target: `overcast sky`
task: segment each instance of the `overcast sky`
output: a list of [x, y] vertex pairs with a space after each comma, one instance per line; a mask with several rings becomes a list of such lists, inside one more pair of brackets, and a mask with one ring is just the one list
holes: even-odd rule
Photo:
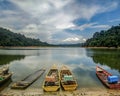
[[118, 25], [120, 22], [120, 0], [0, 0], [0, 27], [4, 27], [9, 29], [14, 32], [23, 34], [28, 37], [37, 38], [38, 38], [42, 41], [55, 44], [74, 43], [78, 43], [85, 42], [85, 40], [91, 37], [92, 37], [93, 33], [101, 30], [105, 30], [109, 28], [113, 25]]

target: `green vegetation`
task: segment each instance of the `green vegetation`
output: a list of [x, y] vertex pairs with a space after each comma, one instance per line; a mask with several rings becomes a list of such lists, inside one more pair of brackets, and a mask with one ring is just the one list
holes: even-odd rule
[[54, 47], [60, 47], [58, 46], [63, 47], [79, 47], [83, 46], [83, 43], [79, 43], [75, 44], [62, 44], [54, 45]]
[[101, 30], [103, 31], [94, 33], [93, 37], [87, 40], [85, 44], [85, 46], [90, 47], [117, 47], [115, 48], [120, 47], [120, 24], [117, 26], [113, 26], [109, 29], [105, 31]]
[[42, 42], [38, 39], [34, 39], [28, 38], [23, 35], [11, 32], [12, 31], [2, 28], [0, 28], [0, 46], [49, 46], [49, 44], [44, 42]]

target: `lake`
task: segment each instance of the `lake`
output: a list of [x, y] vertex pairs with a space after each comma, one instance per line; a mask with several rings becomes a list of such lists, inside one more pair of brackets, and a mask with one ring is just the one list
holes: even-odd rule
[[24, 78], [30, 74], [43, 67], [44, 67], [47, 69], [45, 73], [29, 87], [27, 88], [42, 88], [42, 84], [46, 74], [51, 66], [55, 63], [58, 67], [60, 69], [62, 65], [67, 65], [69, 69], [73, 72], [74, 75], [77, 80], [79, 87], [78, 85], [78, 89], [83, 88], [99, 87], [106, 88], [103, 85], [96, 76], [95, 71], [96, 65], [98, 65], [100, 66], [109, 72], [120, 77], [120, 49], [99, 49], [81, 48], [77, 48], [79, 47], [73, 48], [65, 48], [60, 47], [56, 48], [16, 48], [0, 49], [0, 66], [2, 66], [5, 64], [9, 64], [9, 71], [14, 73], [11, 78], [12, 82], [11, 81], [7, 88], [9, 88], [12, 83], [20, 80]]

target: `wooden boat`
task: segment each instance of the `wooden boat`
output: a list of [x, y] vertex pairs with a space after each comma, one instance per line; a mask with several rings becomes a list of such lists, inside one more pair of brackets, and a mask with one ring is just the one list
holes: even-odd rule
[[53, 91], [54, 92], [59, 90], [60, 89], [60, 85], [59, 72], [56, 65], [53, 65], [51, 69], [49, 71], [45, 78], [45, 79], [43, 83], [43, 90], [48, 92]]
[[73, 76], [72, 72], [65, 66], [62, 66], [60, 73], [60, 81], [62, 88], [66, 91], [71, 91], [76, 89], [78, 85], [76, 80]]
[[0, 85], [2, 85], [3, 84], [11, 78], [12, 74], [11, 72], [7, 72], [9, 71], [9, 67], [7, 66], [5, 66], [1, 68], [0, 71]]
[[40, 69], [33, 73], [28, 76], [22, 80], [17, 82], [13, 83], [11, 87], [13, 89], [24, 89], [28, 87], [29, 86], [41, 76], [45, 71], [45, 69], [41, 68], [43, 69]]
[[120, 81], [117, 76], [113, 76], [112, 74], [107, 72], [107, 71], [102, 68], [98, 66], [96, 66], [96, 74], [103, 84], [107, 86], [106, 87], [110, 88], [111, 89], [120, 89]]

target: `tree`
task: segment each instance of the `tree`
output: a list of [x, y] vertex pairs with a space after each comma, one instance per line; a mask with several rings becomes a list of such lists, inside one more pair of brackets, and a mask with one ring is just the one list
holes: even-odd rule
[[120, 24], [117, 26], [113, 26], [109, 29], [105, 31], [101, 30], [103, 31], [97, 32], [94, 33], [92, 38], [88, 39], [84, 45], [86, 46], [99, 47], [116, 47], [116, 48], [120, 46]]

